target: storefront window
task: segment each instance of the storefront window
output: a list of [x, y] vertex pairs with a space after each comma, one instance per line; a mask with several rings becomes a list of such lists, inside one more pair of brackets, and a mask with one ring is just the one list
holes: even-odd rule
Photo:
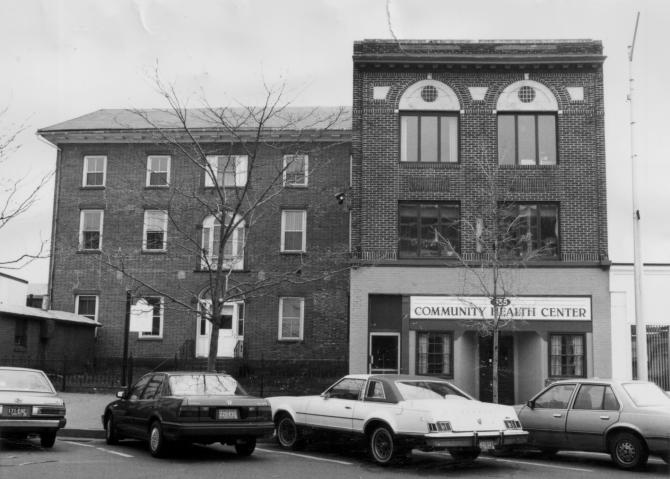
[[453, 377], [453, 337], [451, 333], [443, 333], [428, 332], [426, 333], [417, 333], [417, 374], [437, 375]]
[[550, 377], [585, 377], [585, 350], [584, 346], [585, 340], [584, 335], [580, 334], [552, 334], [550, 337]]

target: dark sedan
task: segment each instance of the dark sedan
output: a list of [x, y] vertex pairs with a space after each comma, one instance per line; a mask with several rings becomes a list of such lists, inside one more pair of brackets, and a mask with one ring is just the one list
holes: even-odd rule
[[102, 419], [108, 444], [114, 444], [124, 438], [148, 440], [151, 455], [158, 457], [164, 456], [172, 442], [182, 442], [208, 444], [219, 442], [225, 445], [233, 445], [239, 455], [248, 456], [254, 451], [257, 438], [271, 436], [274, 429], [270, 405], [265, 399], [249, 396], [232, 376], [221, 373], [197, 372], [158, 372], [145, 375], [127, 391], [117, 393], [118, 400], [111, 403], [106, 407]]
[[528, 444], [548, 454], [554, 454], [560, 450], [577, 450], [597, 452], [608, 452], [617, 466], [624, 469], [631, 469], [644, 466], [650, 454], [661, 456], [666, 462], [670, 461], [670, 398], [655, 384], [643, 381], [623, 381], [600, 379], [561, 380], [551, 384], [524, 405], [516, 407], [520, 421], [529, 434]]

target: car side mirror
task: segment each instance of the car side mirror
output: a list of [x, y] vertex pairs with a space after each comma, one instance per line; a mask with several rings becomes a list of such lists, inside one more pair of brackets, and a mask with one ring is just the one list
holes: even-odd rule
[[125, 391], [117, 391], [116, 393], [116, 397], [120, 399], [123, 399], [125, 395]]
[[325, 399], [326, 399], [330, 398], [330, 394], [329, 392], [325, 392], [320, 395]]
[[533, 400], [528, 400], [526, 404], [531, 410], [534, 409], [535, 405], [535, 401]]

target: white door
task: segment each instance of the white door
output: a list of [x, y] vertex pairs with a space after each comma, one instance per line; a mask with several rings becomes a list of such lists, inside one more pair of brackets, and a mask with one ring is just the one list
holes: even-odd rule
[[[243, 325], [244, 303], [225, 303], [222, 308], [222, 320], [219, 332], [217, 357], [234, 357], [236, 348], [238, 341], [243, 341]], [[202, 317], [198, 320], [196, 336], [196, 357], [207, 357], [209, 352], [209, 347], [212, 324], [213, 323]]]

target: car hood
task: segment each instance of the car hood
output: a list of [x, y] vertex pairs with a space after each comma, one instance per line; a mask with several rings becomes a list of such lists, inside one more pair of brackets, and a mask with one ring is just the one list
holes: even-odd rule
[[228, 396], [218, 395], [199, 395], [195, 396], [189, 396], [177, 397], [183, 400], [182, 405], [197, 406], [223, 406], [227, 405], [244, 406], [267, 406], [270, 404], [265, 399], [252, 396], [238, 396], [232, 395]]
[[517, 415], [512, 406], [488, 403], [475, 400], [445, 399], [428, 399], [426, 400], [416, 400], [404, 401], [400, 404], [403, 409], [423, 411], [435, 421], [450, 421], [453, 431], [488, 430], [498, 430], [505, 429], [504, 419], [517, 419]]
[[63, 400], [53, 393], [43, 393], [27, 391], [0, 391], [0, 404], [14, 404], [37, 405], [52, 405], [63, 406], [64, 404]]

